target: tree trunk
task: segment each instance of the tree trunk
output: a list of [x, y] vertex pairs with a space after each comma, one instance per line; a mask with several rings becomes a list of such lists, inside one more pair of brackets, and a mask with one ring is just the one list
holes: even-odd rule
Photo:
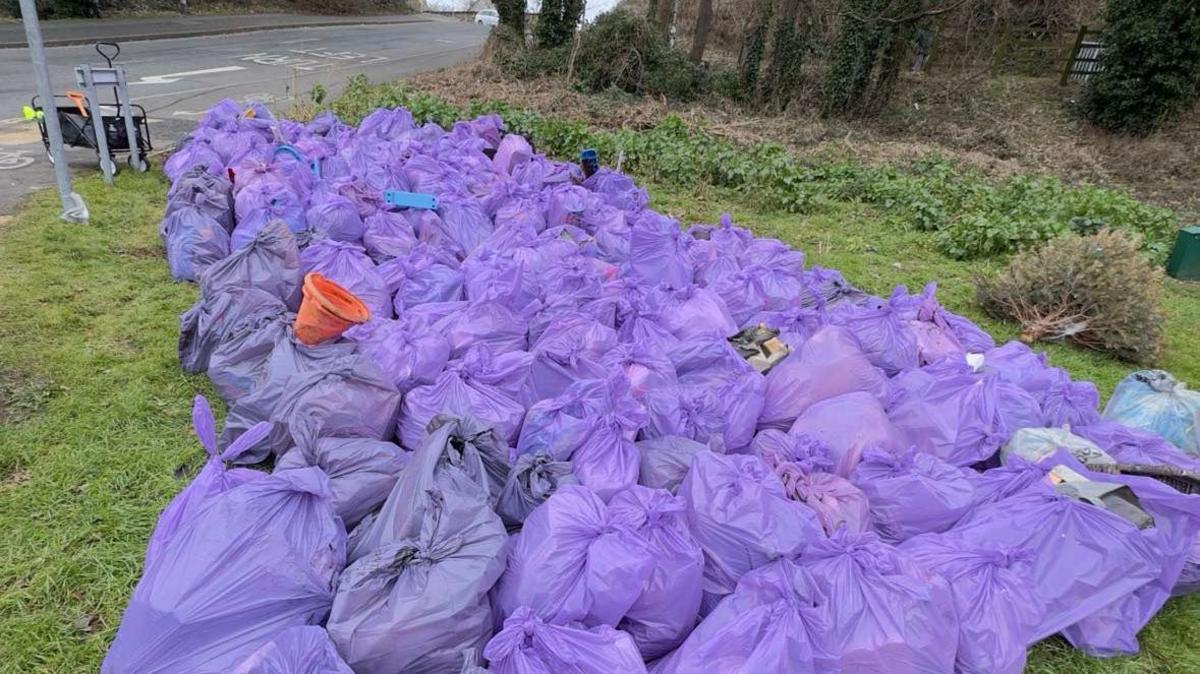
[[689, 55], [691, 61], [699, 64], [702, 60], [712, 23], [713, 13], [713, 0], [699, 0], [698, 12], [693, 37], [693, 41]]
[[656, 15], [653, 21], [664, 35], [669, 35], [673, 10], [673, 0], [658, 0], [656, 8]]

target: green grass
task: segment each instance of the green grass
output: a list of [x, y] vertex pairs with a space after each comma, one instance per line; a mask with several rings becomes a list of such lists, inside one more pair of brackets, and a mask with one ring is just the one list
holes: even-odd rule
[[[76, 185], [91, 207], [93, 222], [84, 226], [57, 221], [57, 201], [51, 193], [38, 194], [13, 220], [0, 228], [0, 481], [0, 672], [93, 672], [97, 667], [138, 576], [144, 547], [158, 512], [203, 462], [203, 453], [189, 431], [191, 398], [198, 391], [210, 391], [205, 377], [183, 374], [176, 361], [177, 317], [197, 295], [193, 286], [170, 282], [156, 233], [166, 186], [160, 176], [124, 173], [112, 189], [92, 177]], [[971, 278], [994, 267], [990, 262], [954, 262], [934, 251], [929, 235], [897, 229], [880, 230], [881, 213], [868, 206], [835, 204], [814, 215], [799, 216], [763, 210], [735, 193], [716, 190], [683, 191], [652, 187], [653, 204], [688, 221], [713, 221], [725, 209], [761, 235], [776, 236], [807, 252], [810, 262], [840, 268], [849, 280], [874, 293], [886, 293], [897, 282], [916, 288], [933, 278], [940, 282], [940, 297], [948, 307], [972, 317], [1002, 340], [1014, 336], [1014, 326], [982, 318], [972, 304]], [[1103, 661], [1087, 658], [1052, 640], [1035, 648], [1029, 671], [1041, 674], [1200, 673], [1200, 598], [1172, 601], [1143, 633], [1141, 656]], [[1186, 380], [1200, 383], [1200, 288], [1172, 283], [1168, 290], [1170, 344], [1164, 365]], [[1053, 346], [1050, 357], [1078, 377], [1095, 380], [1105, 394], [1131, 368], [1099, 354]]]

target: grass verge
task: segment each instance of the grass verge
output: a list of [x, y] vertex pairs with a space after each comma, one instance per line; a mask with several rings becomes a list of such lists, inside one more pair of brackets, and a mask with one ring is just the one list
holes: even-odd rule
[[[196, 298], [194, 286], [171, 283], [156, 233], [167, 184], [160, 176], [125, 172], [111, 189], [92, 176], [76, 184], [94, 214], [90, 225], [73, 225], [56, 220], [58, 205], [53, 193], [38, 194], [0, 233], [0, 393], [0, 574], [0, 672], [95, 672], [139, 574], [144, 547], [159, 511], [201, 465], [204, 454], [190, 434], [190, 399], [196, 391], [209, 392], [206, 378], [182, 373], [176, 361], [177, 316]], [[994, 263], [953, 261], [934, 251], [928, 234], [877, 225], [887, 221], [877, 207], [858, 203], [830, 204], [806, 216], [768, 210], [738, 192], [704, 187], [686, 190], [650, 185], [654, 205], [687, 221], [712, 221], [725, 210], [761, 235], [775, 236], [807, 252], [810, 262], [840, 268], [850, 280], [875, 293], [885, 293], [897, 282], [916, 287], [936, 278], [944, 304], [973, 318], [1000, 339], [1012, 338], [1016, 326], [982, 318], [973, 306], [970, 279]], [[1039, 674], [1146, 674], [1200, 672], [1200, 652], [1195, 645], [1195, 625], [1200, 624], [1200, 596], [1171, 602], [1143, 633], [1143, 653], [1134, 658], [1090, 659], [1053, 640], [1036, 646], [1027, 671]], [[1164, 366], [1194, 384], [1200, 380], [1200, 287], [1171, 283], [1168, 289], [1169, 343]], [[1064, 347], [1051, 347], [1051, 359], [1080, 378], [1095, 380], [1106, 395], [1129, 368], [1102, 355]]]

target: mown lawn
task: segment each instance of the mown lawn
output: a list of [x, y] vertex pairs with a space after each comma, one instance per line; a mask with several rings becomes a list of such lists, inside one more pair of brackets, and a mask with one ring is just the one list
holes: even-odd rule
[[[95, 177], [78, 182], [94, 216], [89, 226], [58, 222], [56, 198], [42, 193], [0, 230], [0, 490], [0, 672], [95, 672], [139, 573], [144, 546], [158, 512], [200, 466], [204, 455], [190, 433], [191, 396], [210, 391], [205, 377], [183, 374], [175, 359], [178, 314], [194, 301], [195, 288], [170, 282], [156, 231], [167, 184], [160, 176], [123, 173], [112, 190]], [[972, 305], [971, 279], [994, 265], [951, 261], [934, 251], [927, 235], [898, 229], [880, 231], [878, 212], [856, 204], [836, 204], [814, 215], [800, 216], [758, 211], [750, 200], [718, 190], [684, 192], [653, 188], [654, 205], [687, 221], [713, 221], [725, 209], [761, 235], [777, 236], [808, 253], [810, 262], [840, 268], [849, 280], [874, 293], [886, 293], [897, 282], [916, 288], [936, 278], [944, 304], [977, 320], [1001, 339], [1013, 337], [1016, 327], [981, 318]], [[1200, 598], [1172, 601], [1143, 634], [1141, 656], [1104, 661], [1083, 657], [1054, 640], [1036, 647], [1028, 671], [1049, 674], [1171, 673], [1200, 672]], [[1168, 290], [1170, 345], [1163, 365], [1184, 379], [1200, 383], [1200, 287], [1172, 283]], [[1131, 368], [1100, 355], [1054, 346], [1052, 361], [1098, 383], [1105, 394]]]

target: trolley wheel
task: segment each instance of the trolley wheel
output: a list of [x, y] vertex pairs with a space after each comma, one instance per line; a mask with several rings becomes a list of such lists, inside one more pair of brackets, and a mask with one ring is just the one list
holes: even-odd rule
[[112, 175], [115, 176], [118, 174], [118, 169], [119, 165], [113, 156], [108, 158], [101, 161], [102, 170], [104, 164], [107, 163], [110, 169]]
[[48, 147], [45, 151], [46, 156], [51, 166], [55, 165], [55, 159], [53, 154]]
[[146, 173], [149, 169], [149, 163], [144, 157], [138, 158], [140, 159], [136, 162], [131, 154], [128, 159], [128, 162], [131, 168], [138, 172]]

